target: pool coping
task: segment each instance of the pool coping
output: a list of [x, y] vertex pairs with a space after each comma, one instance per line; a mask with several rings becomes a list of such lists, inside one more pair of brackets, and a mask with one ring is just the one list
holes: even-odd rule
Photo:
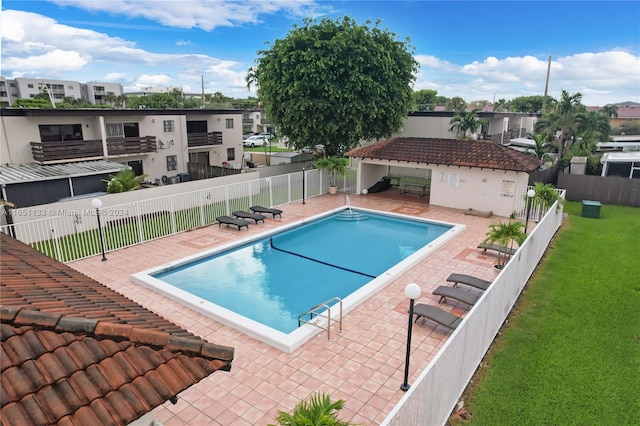
[[207, 250], [130, 275], [133, 282], [163, 295], [182, 304], [192, 310], [213, 319], [246, 335], [287, 353], [291, 353], [327, 328], [328, 319], [323, 316], [315, 317], [313, 323], [308, 323], [287, 334], [279, 331], [180, 289], [153, 277], [152, 274], [156, 274], [208, 256], [238, 247], [322, 218], [349, 209], [415, 221], [450, 226], [452, 227], [442, 235], [352, 293], [342, 300], [342, 316], [347, 314], [384, 288], [401, 274], [426, 258], [438, 248], [453, 238], [465, 229], [466, 225], [359, 207], [342, 206], [248, 237], [226, 243], [212, 249]]

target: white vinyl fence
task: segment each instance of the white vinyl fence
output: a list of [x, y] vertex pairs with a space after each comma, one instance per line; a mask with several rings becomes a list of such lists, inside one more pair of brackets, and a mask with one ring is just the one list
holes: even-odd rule
[[[556, 202], [542, 218], [526, 240], [474, 306], [470, 310], [439, 352], [384, 421], [381, 425], [390, 426], [403, 426], [444, 425], [448, 419], [463, 392], [534, 270], [537, 266], [551, 240], [560, 226], [562, 219], [562, 209]], [[564, 190], [560, 194], [564, 199]], [[431, 322], [424, 326], [433, 326]]]
[[[303, 171], [289, 174], [236, 183], [167, 196], [141, 200], [125, 204], [105, 206], [99, 209], [67, 209], [64, 202], [43, 206], [11, 210], [14, 217], [36, 217], [46, 215], [43, 219], [0, 226], [0, 231], [10, 235], [59, 261], [67, 262], [95, 255], [101, 252], [99, 225], [101, 229], [106, 252], [215, 223], [217, 217], [224, 215], [230, 216], [236, 210], [248, 211], [250, 206], [257, 205], [272, 207], [303, 199]], [[304, 172], [305, 197], [309, 199], [328, 192], [328, 180], [325, 170], [312, 169]], [[345, 193], [355, 180], [350, 176], [356, 173], [349, 171], [339, 184], [339, 189]], [[139, 190], [140, 198], [144, 198], [145, 190]], [[105, 201], [109, 195], [100, 196]]]

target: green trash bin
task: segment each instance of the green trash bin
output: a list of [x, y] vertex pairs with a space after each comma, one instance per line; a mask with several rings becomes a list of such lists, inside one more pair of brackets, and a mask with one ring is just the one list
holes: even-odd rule
[[583, 200], [582, 203], [582, 217], [595, 218], [599, 218], [601, 206], [601, 203], [597, 201]]

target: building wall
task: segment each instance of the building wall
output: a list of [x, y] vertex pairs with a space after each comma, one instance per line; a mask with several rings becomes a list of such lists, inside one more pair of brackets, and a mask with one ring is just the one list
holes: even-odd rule
[[[50, 79], [20, 78], [16, 78], [15, 82], [17, 86], [19, 97], [25, 99], [31, 98], [43, 92], [42, 87], [44, 85], [49, 86], [56, 103], [63, 101], [65, 97], [71, 97], [77, 99], [82, 99], [81, 84], [77, 81], [58, 80]], [[62, 86], [60, 92], [58, 92], [52, 88], [53, 85]]]
[[[513, 211], [516, 188], [528, 185], [528, 174], [509, 171], [450, 166], [409, 163], [402, 166], [425, 170], [425, 174], [428, 175], [427, 169], [431, 171], [431, 183], [429, 203], [433, 205], [467, 210], [471, 209], [483, 211], [491, 211], [496, 215], [508, 217]], [[357, 166], [359, 179], [357, 185], [359, 194], [364, 188], [368, 188], [387, 174], [387, 167], [395, 163], [382, 160], [363, 159], [351, 164]]]
[[2, 126], [6, 136], [2, 138], [0, 154], [2, 164], [22, 164], [34, 162], [30, 142], [41, 142], [39, 127], [41, 125], [82, 124], [82, 129], [83, 139], [87, 140], [96, 139], [100, 139], [100, 133], [98, 120], [94, 117], [66, 117], [28, 116], [24, 117], [2, 116]]
[[510, 171], [442, 166], [434, 166], [432, 171], [430, 204], [461, 209], [471, 209], [483, 211], [491, 211], [496, 215], [508, 217], [513, 212], [514, 196], [517, 187], [528, 186], [528, 174], [522, 172], [518, 173]]
[[83, 98], [93, 104], [109, 104], [104, 98], [110, 92], [117, 96], [123, 95], [124, 91], [122, 85], [118, 83], [98, 82], [89, 82], [83, 85], [82, 84], [83, 94]]
[[[157, 143], [157, 151], [147, 154], [123, 156], [109, 156], [105, 159], [126, 164], [132, 161], [141, 161], [143, 170], [150, 182], [165, 176], [170, 177], [182, 173], [187, 173], [187, 164], [190, 152], [209, 152], [210, 165], [221, 166], [224, 161], [229, 162], [233, 168], [241, 168], [243, 152], [242, 139], [242, 117], [241, 113], [181, 114], [153, 115], [132, 110], [130, 115], [124, 115], [120, 109], [116, 114], [111, 114], [107, 111], [96, 110], [95, 115], [76, 115], [71, 110], [69, 116], [60, 115], [60, 110], [54, 110], [55, 116], [40, 115], [36, 116], [13, 116], [1, 115], [2, 128], [0, 148], [0, 162], [4, 164], [22, 164], [34, 162], [30, 142], [41, 142], [39, 125], [81, 124], [83, 140], [107, 140], [107, 125], [115, 123], [137, 123], [140, 136], [155, 136]], [[208, 124], [208, 132], [222, 132], [223, 145], [189, 148], [187, 136], [187, 120], [206, 120]], [[176, 170], [167, 170], [167, 156], [176, 156]], [[173, 130], [165, 132], [164, 121], [173, 120]], [[230, 160], [228, 156], [228, 148], [234, 148], [235, 160]], [[226, 128], [227, 119], [233, 119], [233, 128]]]

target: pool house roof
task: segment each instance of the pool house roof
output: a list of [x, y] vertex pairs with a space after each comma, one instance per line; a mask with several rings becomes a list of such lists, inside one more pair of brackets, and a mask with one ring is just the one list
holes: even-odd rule
[[83, 274], [0, 232], [1, 300], [1, 402], [0, 419], [3, 424], [128, 424], [168, 401], [175, 401], [178, 394], [216, 371], [230, 371], [234, 348], [210, 343], [181, 328]]
[[498, 170], [504, 170], [529, 173], [536, 170], [540, 165], [540, 160], [530, 155], [518, 151], [509, 147], [482, 140], [467, 140], [424, 138], [396, 138], [383, 141], [374, 144], [353, 149], [345, 154], [345, 156], [366, 159], [373, 159], [403, 162], [423, 163], [437, 165], [469, 167]]

